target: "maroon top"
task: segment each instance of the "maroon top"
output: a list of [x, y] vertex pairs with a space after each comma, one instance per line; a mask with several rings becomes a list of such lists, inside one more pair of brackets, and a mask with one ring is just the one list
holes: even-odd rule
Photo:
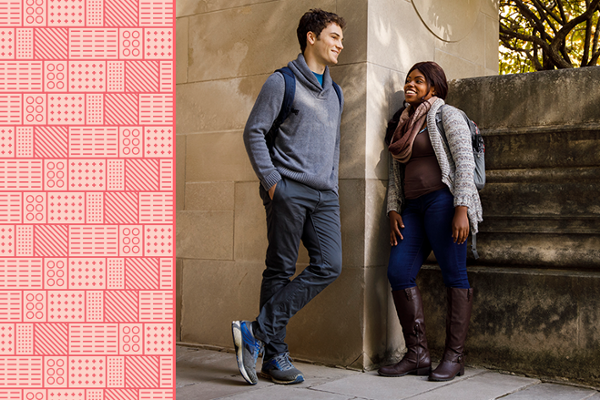
[[421, 131], [416, 137], [413, 144], [412, 152], [412, 156], [406, 164], [404, 184], [404, 193], [406, 199], [414, 199], [431, 192], [442, 189], [446, 186], [442, 181], [442, 174], [434, 151], [431, 144], [427, 129]]

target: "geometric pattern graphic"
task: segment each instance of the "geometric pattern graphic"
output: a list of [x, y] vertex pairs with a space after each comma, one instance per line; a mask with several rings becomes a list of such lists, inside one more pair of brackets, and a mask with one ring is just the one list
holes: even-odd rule
[[174, 0], [1, 0], [0, 5], [0, 399], [31, 400], [106, 400], [173, 399], [175, 395], [175, 337], [174, 333], [175, 247], [174, 211], [175, 189], [175, 119]]

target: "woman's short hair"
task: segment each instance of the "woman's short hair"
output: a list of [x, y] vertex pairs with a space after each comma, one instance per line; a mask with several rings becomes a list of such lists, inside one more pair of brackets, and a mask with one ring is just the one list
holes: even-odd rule
[[446, 76], [443, 69], [436, 63], [431, 61], [421, 62], [417, 63], [408, 71], [407, 76], [414, 70], [419, 70], [424, 76], [426, 80], [428, 85], [428, 89], [433, 86], [436, 92], [436, 96], [442, 99], [446, 98], [448, 91], [448, 85]]
[[301, 47], [301, 51], [303, 54], [307, 46], [307, 32], [313, 32], [316, 36], [318, 38], [322, 30], [326, 28], [331, 23], [337, 24], [340, 28], [344, 29], [346, 25], [344, 18], [337, 15], [337, 14], [321, 10], [322, 9], [311, 9], [301, 17], [297, 30], [297, 35]]

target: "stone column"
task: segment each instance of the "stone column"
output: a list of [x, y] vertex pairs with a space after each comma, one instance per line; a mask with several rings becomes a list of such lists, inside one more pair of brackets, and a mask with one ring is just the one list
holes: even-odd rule
[[[259, 290], [266, 248], [266, 228], [264, 212], [258, 193], [258, 181], [247, 158], [242, 139], [243, 127], [259, 90], [270, 73], [295, 58], [300, 51], [295, 32], [301, 15], [309, 9], [318, 7], [344, 16], [348, 23], [339, 64], [332, 68], [332, 77], [343, 88], [346, 101], [343, 118], [340, 169], [340, 194], [344, 256], [344, 268], [340, 278], [293, 318], [288, 328], [288, 341], [293, 356], [332, 364], [362, 368], [370, 368], [402, 350], [401, 332], [390, 300], [386, 272], [388, 252], [388, 230], [385, 208], [388, 157], [383, 141], [386, 122], [401, 104], [403, 82], [407, 71], [416, 61], [433, 60], [441, 64], [450, 79], [496, 74], [498, 66], [498, 35], [497, 0], [428, 1], [386, 0], [244, 0], [185, 0], [177, 3], [177, 174], [178, 338], [181, 342], [231, 348], [230, 322], [235, 319], [252, 319], [257, 315]], [[303, 269], [309, 262], [306, 250], [301, 247], [298, 268]]]

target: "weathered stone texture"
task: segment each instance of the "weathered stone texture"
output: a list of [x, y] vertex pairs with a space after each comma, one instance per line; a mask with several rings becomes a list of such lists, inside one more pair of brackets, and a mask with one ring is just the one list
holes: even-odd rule
[[[597, 386], [600, 382], [598, 367], [600, 363], [600, 336], [597, 327], [600, 322], [600, 272], [568, 272], [553, 270], [474, 267], [469, 269], [469, 279], [474, 290], [474, 306], [466, 346], [466, 364], [496, 368], [540, 377], [561, 378]], [[419, 287], [427, 288], [423, 294], [427, 327], [427, 339], [434, 357], [442, 357], [445, 335], [446, 290], [438, 266], [423, 267], [418, 280]]]
[[478, 245], [480, 256], [479, 264], [504, 264], [561, 268], [600, 268], [600, 198], [597, 194], [600, 181], [600, 100], [600, 67], [461, 80], [453, 83], [449, 92], [448, 103], [458, 106], [480, 125], [486, 141], [486, 163], [488, 183], [480, 193], [484, 211], [484, 221], [480, 226]]

